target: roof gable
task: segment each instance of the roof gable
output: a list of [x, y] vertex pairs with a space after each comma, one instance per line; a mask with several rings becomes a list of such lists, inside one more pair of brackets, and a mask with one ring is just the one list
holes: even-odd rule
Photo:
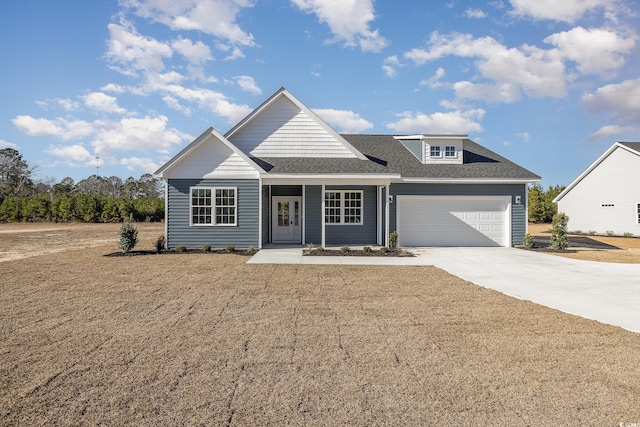
[[595, 169], [603, 162], [610, 157], [612, 153], [618, 149], [621, 149], [634, 154], [638, 156], [639, 164], [640, 162], [640, 142], [616, 142], [608, 149], [595, 161], [572, 182], [552, 201], [555, 203], [559, 202], [563, 198], [577, 185], [583, 180]]
[[313, 158], [352, 158], [364, 160], [365, 156], [350, 144], [319, 117], [287, 91], [283, 87], [226, 134], [227, 139], [243, 152], [251, 156], [274, 158], [278, 157]]
[[260, 172], [264, 172], [256, 163], [226, 140], [222, 135], [213, 128], [210, 128], [154, 173], [162, 178], [225, 178], [242, 176], [257, 177]]

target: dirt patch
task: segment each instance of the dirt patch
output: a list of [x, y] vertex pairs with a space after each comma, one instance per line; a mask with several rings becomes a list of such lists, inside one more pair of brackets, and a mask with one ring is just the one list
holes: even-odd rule
[[[640, 263], [640, 238], [634, 237], [629, 238], [621, 237], [599, 236], [592, 236], [569, 234], [569, 240], [570, 246], [568, 251], [545, 251], [553, 255], [562, 256], [570, 258], [601, 262], [620, 263]], [[546, 248], [549, 244], [549, 239], [551, 235], [551, 224], [529, 224], [529, 231], [535, 238], [537, 248]]]
[[[638, 334], [552, 310], [473, 285], [434, 267], [262, 265], [246, 264], [247, 257], [220, 255], [105, 257], [116, 245], [111, 236], [107, 244], [0, 263], [0, 425], [427, 425], [615, 425], [640, 422], [640, 342]], [[141, 230], [142, 245], [151, 248], [158, 229]], [[64, 244], [76, 247], [73, 231]], [[80, 230], [79, 242], [88, 237]]]

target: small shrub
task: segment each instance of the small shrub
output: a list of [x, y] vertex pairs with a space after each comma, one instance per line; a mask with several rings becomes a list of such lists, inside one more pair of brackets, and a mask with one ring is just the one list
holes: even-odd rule
[[186, 246], [181, 244], [181, 245], [176, 246], [175, 251], [180, 253], [185, 252], [186, 252], [187, 249]]
[[166, 241], [164, 234], [158, 237], [155, 243], [155, 247], [157, 252], [161, 252], [165, 249]]
[[230, 244], [226, 246], [226, 252], [231, 253], [233, 253], [235, 250], [235, 246]]
[[560, 213], [555, 214], [552, 221], [552, 231], [550, 239], [551, 248], [555, 250], [560, 250], [562, 251], [567, 249], [569, 245], [567, 234], [567, 227], [569, 219], [568, 215], [562, 212], [558, 212]]
[[364, 246], [363, 248], [363, 252], [366, 253], [370, 253], [372, 252], [372, 248], [369, 246]]
[[313, 251], [318, 252], [322, 252], [324, 251], [324, 247], [323, 246], [319, 246]]
[[615, 236], [615, 235], [614, 231], [610, 230], [607, 230], [606, 233], [607, 236], [611, 237]]
[[340, 252], [343, 253], [348, 253], [350, 251], [350, 247], [345, 245], [340, 248]]
[[395, 230], [394, 232], [390, 233], [389, 238], [389, 247], [392, 248], [396, 248], [398, 243], [398, 234]]
[[311, 253], [312, 252], [315, 250], [315, 245], [312, 243], [308, 243], [310, 244], [307, 244], [306, 248], [307, 252]]
[[625, 232], [623, 235], [623, 237], [628, 238], [630, 238], [634, 236], [634, 234], [630, 232]]
[[135, 226], [132, 225], [131, 218], [123, 223], [120, 229], [120, 236], [119, 240], [118, 245], [121, 250], [126, 253], [130, 252], [138, 243], [138, 231]]
[[582, 230], [576, 230], [572, 233], [576, 235], [581, 235], [583, 234]]
[[592, 230], [589, 230], [587, 234], [590, 236], [595, 236], [597, 234], [596, 231]]
[[389, 252], [390, 249], [388, 247], [384, 246], [382, 247], [380, 247], [379, 251], [383, 253]]
[[530, 233], [526, 233], [524, 238], [523, 240], [523, 244], [526, 248], [530, 249], [533, 248], [533, 247], [535, 243], [535, 239]]
[[249, 246], [246, 250], [246, 254], [250, 255], [254, 255], [258, 250], [253, 246]]
[[207, 244], [203, 244], [202, 246], [202, 250], [205, 252], [210, 252], [211, 250], [211, 245]]

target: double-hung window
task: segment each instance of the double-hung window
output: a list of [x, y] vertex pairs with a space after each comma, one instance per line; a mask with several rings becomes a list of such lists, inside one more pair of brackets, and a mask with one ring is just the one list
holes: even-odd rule
[[191, 225], [236, 225], [237, 216], [236, 211], [237, 204], [237, 188], [197, 187], [193, 187], [190, 192], [191, 196], [190, 204], [191, 206]]
[[325, 223], [330, 224], [362, 224], [363, 220], [363, 191], [325, 191]]
[[430, 148], [430, 157], [441, 157], [441, 147], [439, 146], [431, 145]]
[[456, 157], [456, 147], [454, 146], [446, 146], [445, 149], [445, 157], [452, 158]]

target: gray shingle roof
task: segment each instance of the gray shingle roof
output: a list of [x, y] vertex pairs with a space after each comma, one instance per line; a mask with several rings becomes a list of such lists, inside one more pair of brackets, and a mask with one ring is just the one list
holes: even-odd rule
[[344, 134], [344, 138], [368, 158], [368, 160], [333, 158], [254, 158], [255, 161], [269, 173], [295, 174], [297, 173], [314, 174], [400, 174], [404, 178], [467, 179], [501, 179], [540, 180], [539, 176], [519, 166], [503, 157], [468, 139], [464, 141], [463, 164], [424, 164], [391, 135]]
[[629, 148], [638, 152], [640, 152], [640, 142], [619, 142], [620, 144], [625, 146]]

